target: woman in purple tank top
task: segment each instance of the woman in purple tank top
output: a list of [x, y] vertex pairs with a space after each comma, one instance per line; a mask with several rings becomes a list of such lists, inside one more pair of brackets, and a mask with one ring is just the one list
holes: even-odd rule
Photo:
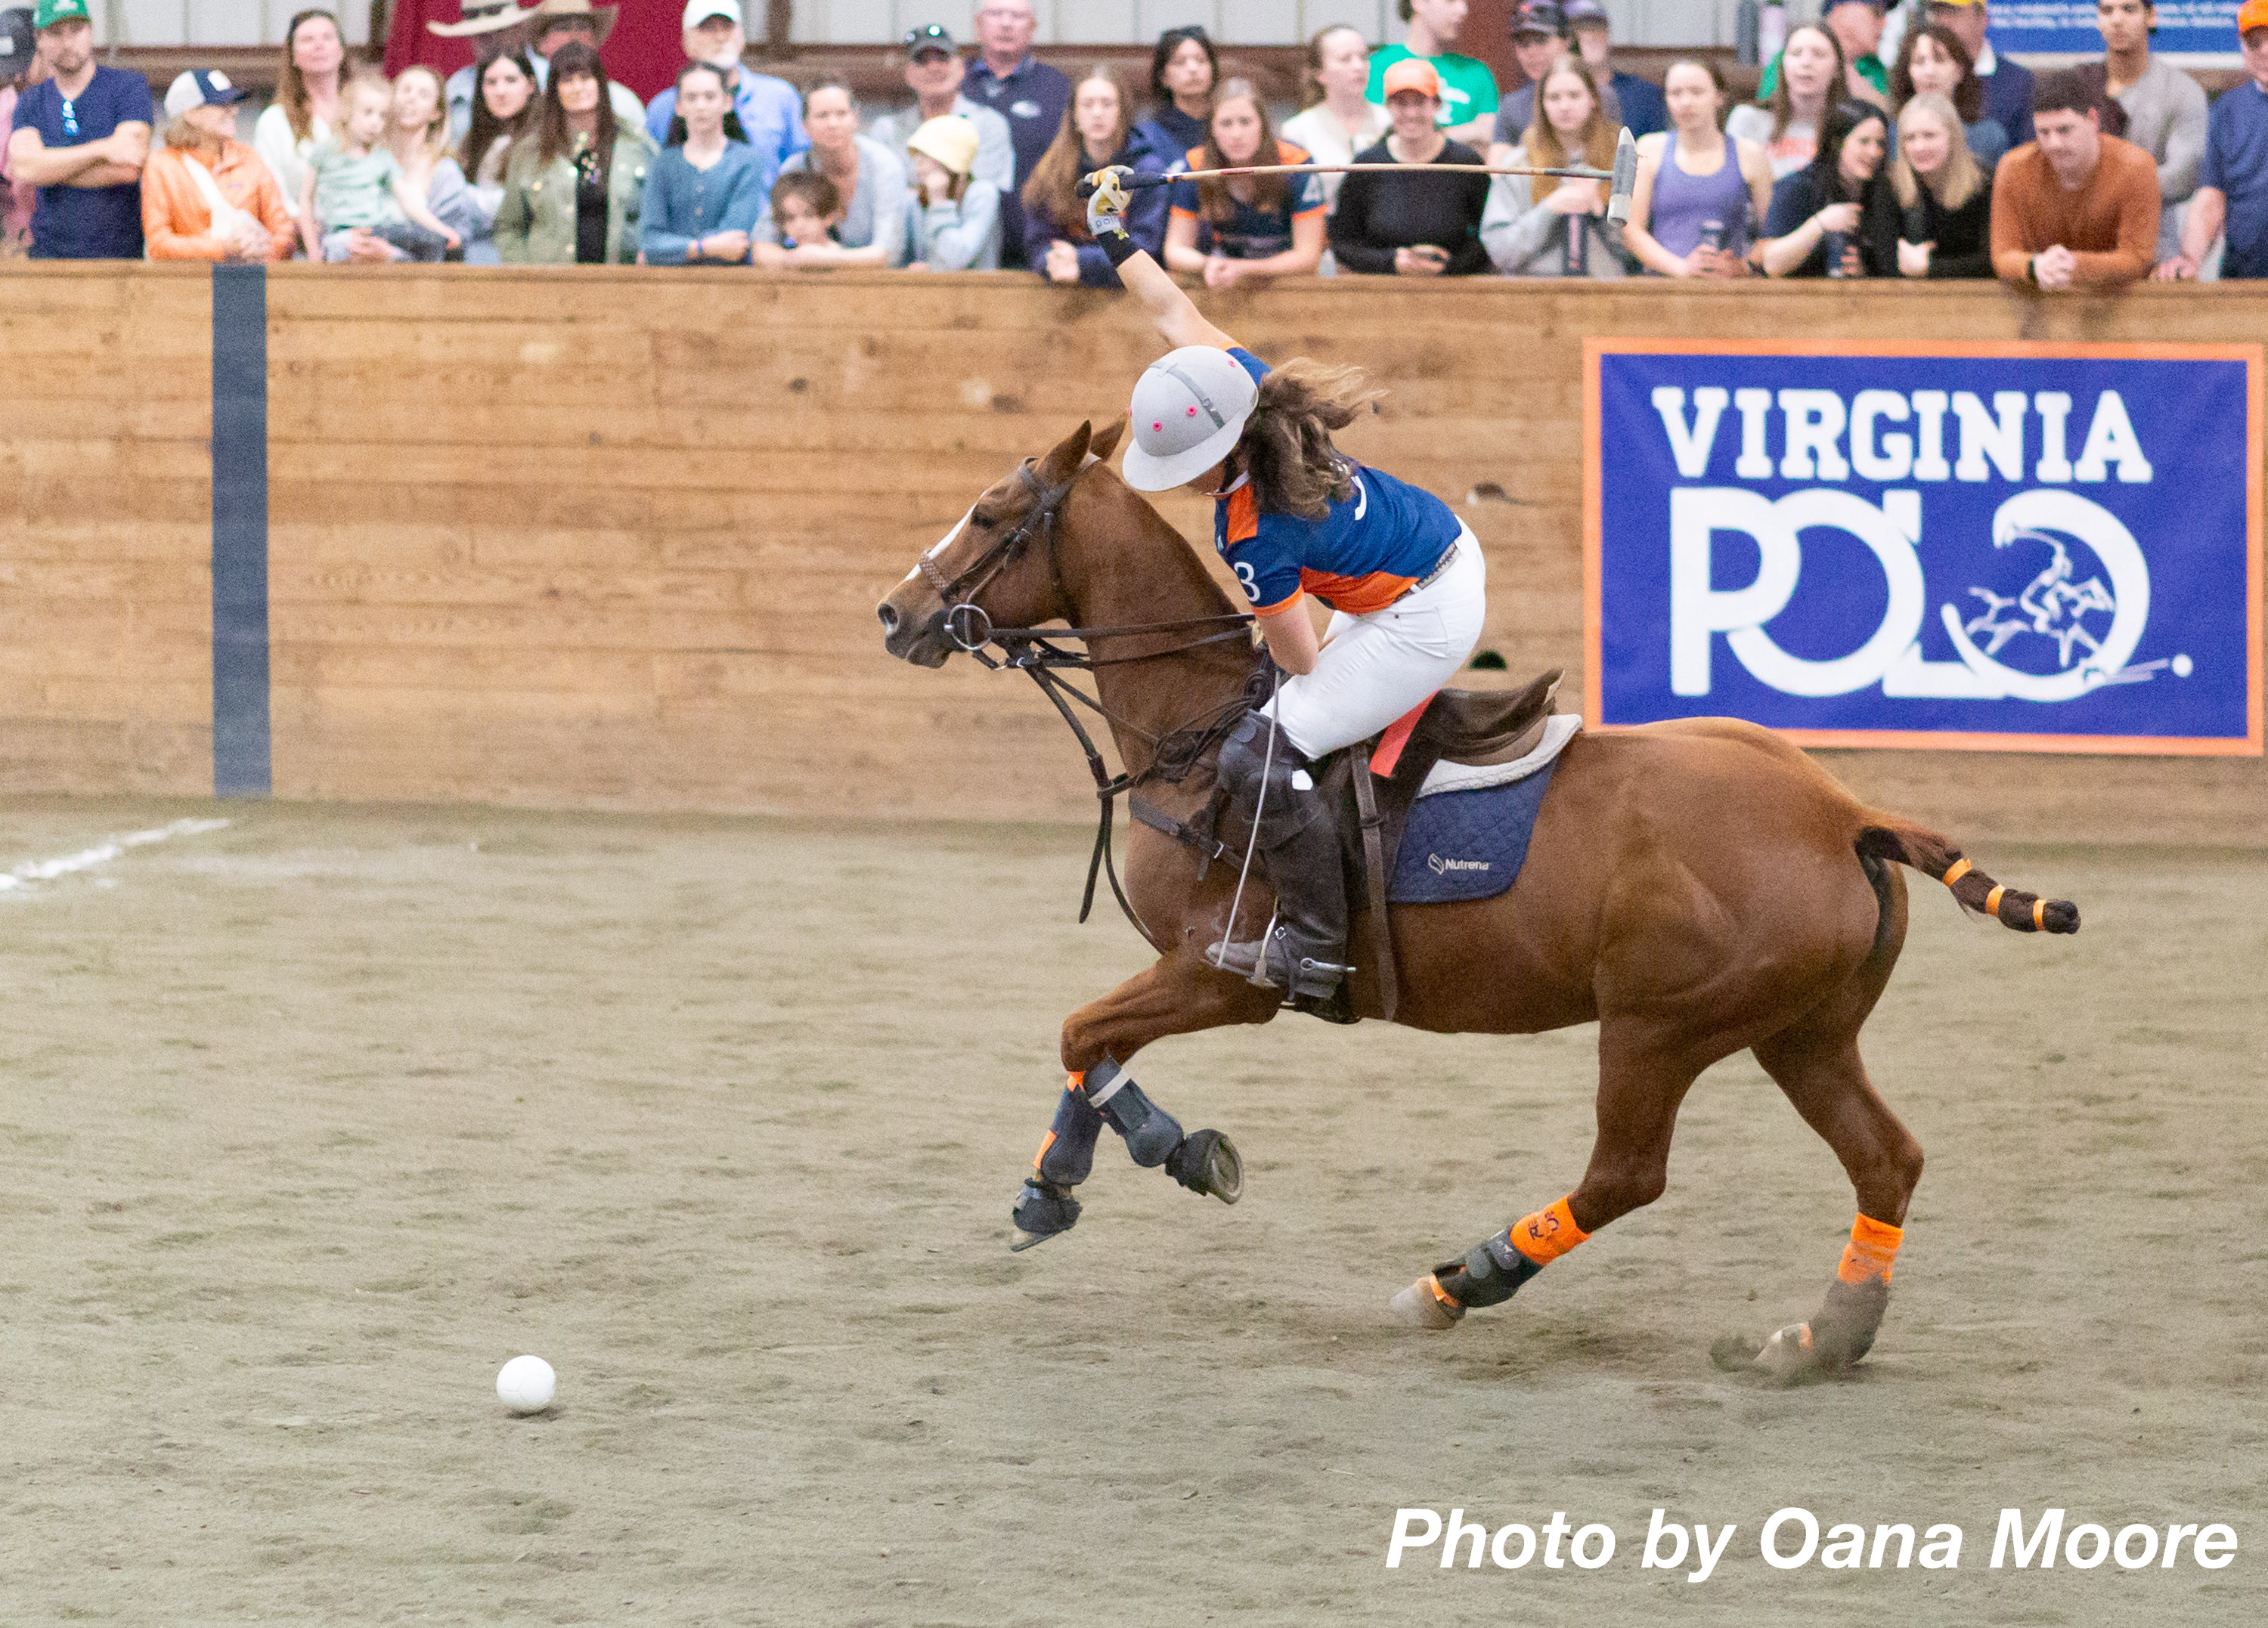
[[1638, 168], [1624, 245], [1649, 271], [1673, 277], [1747, 275], [1753, 226], [1765, 217], [1772, 192], [1769, 158], [1758, 143], [1726, 136], [1721, 128], [1726, 84], [1713, 63], [1688, 60], [1673, 63], [1665, 77], [1664, 91], [1672, 122], [1670, 130], [1642, 138], [1638, 145]]

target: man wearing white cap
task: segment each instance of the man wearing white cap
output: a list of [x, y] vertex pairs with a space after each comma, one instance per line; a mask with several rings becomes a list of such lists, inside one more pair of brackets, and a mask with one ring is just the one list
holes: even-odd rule
[[[747, 46], [740, 0], [688, 0], [682, 17], [682, 44], [688, 61], [712, 64], [723, 73], [733, 106], [758, 162], [761, 186], [767, 194], [786, 159], [811, 145], [800, 119], [800, 99], [794, 87], [783, 79], [747, 70], [742, 62]], [[659, 93], [645, 111], [645, 127], [658, 146], [666, 144], [677, 103], [674, 85]]]
[[[563, 45], [576, 40], [597, 48], [609, 33], [620, 8], [594, 6], [590, 0], [548, 0], [522, 10], [516, 0], [463, 0], [460, 24], [427, 23], [428, 31], [440, 37], [473, 39], [475, 55], [474, 62], [452, 73], [445, 86], [451, 143], [460, 144], [468, 131], [480, 76], [497, 57], [526, 50], [540, 92], [547, 83], [549, 57]], [[645, 109], [634, 91], [618, 81], [610, 81], [610, 104], [617, 120], [637, 125], [643, 121]]]
[[[1168, 275], [1125, 234], [1124, 167], [1106, 171], [1087, 211], [1094, 238], [1174, 349], [1147, 370], [1135, 386], [1123, 480], [1141, 492], [1184, 488], [1216, 499], [1215, 546], [1241, 584], [1282, 679], [1270, 701], [1237, 723], [1220, 750], [1219, 777], [1276, 894], [1275, 929], [1265, 938], [1213, 945], [1214, 965], [1285, 988], [1303, 1008], [1329, 1004], [1344, 974], [1347, 908], [1335, 818], [1311, 772], [1317, 759], [1378, 734], [1429, 699], [1461, 669], [1480, 636], [1485, 615], [1485, 569], [1477, 541], [1452, 509], [1435, 496], [1345, 456], [1329, 438], [1377, 399], [1356, 370], [1296, 358], [1274, 370], [1211, 324]], [[1320, 642], [1305, 601], [1312, 596], [1334, 612]]]

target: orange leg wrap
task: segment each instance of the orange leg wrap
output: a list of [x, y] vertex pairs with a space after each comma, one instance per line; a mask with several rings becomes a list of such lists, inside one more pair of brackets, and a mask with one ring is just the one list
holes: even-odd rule
[[1854, 1221], [1850, 1241], [1843, 1254], [1837, 1273], [1839, 1280], [1856, 1287], [1877, 1277], [1887, 1283], [1891, 1276], [1894, 1259], [1903, 1238], [1903, 1229], [1860, 1214]]
[[1509, 1228], [1510, 1239], [1516, 1250], [1540, 1266], [1549, 1265], [1586, 1240], [1589, 1235], [1576, 1225], [1566, 1197], [1546, 1208], [1524, 1217]]

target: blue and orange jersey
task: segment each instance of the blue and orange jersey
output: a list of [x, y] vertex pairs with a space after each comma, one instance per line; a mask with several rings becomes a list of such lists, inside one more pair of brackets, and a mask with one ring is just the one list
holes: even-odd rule
[[[1448, 506], [1429, 493], [1350, 459], [1354, 488], [1345, 502], [1331, 501], [1327, 516], [1318, 520], [1262, 511], [1248, 480], [1216, 500], [1216, 545], [1259, 615], [1281, 614], [1308, 592], [1336, 610], [1358, 616], [1385, 608], [1435, 565], [1462, 533], [1462, 524]], [[1267, 364], [1240, 347], [1228, 353], [1258, 380], [1268, 373]]]
[[[1202, 216], [1197, 182], [1175, 179], [1168, 188], [1171, 215], [1198, 222], [1198, 251], [1240, 260], [1264, 259], [1292, 247], [1292, 224], [1296, 219], [1323, 214], [1327, 204], [1314, 174], [1283, 176], [1284, 190], [1278, 207], [1265, 211], [1232, 197], [1232, 216], [1228, 222], [1215, 224]], [[1277, 164], [1300, 165], [1310, 162], [1310, 154], [1294, 143], [1278, 141]], [[1203, 147], [1189, 150], [1182, 168], [1195, 170], [1207, 167]]]

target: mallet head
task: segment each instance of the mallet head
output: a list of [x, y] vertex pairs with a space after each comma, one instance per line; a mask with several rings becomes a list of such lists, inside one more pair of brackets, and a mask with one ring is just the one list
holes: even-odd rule
[[1607, 214], [1609, 221], [1618, 224], [1626, 223], [1630, 217], [1638, 164], [1636, 141], [1629, 128], [1624, 126], [1617, 141]]

